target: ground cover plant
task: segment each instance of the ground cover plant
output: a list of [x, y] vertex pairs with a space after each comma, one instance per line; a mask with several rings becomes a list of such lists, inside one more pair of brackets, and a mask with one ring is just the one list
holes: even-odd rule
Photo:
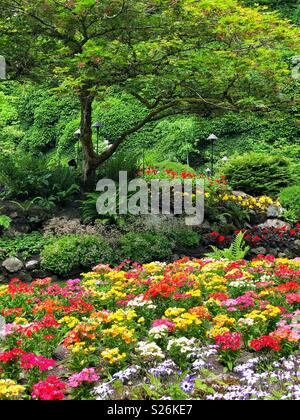
[[205, 259], [196, 260], [183, 259], [170, 264], [154, 262], [146, 265], [122, 265], [115, 269], [102, 265], [96, 266], [92, 272], [84, 274], [82, 280], [70, 280], [64, 285], [51, 284], [51, 279], [37, 280], [27, 285], [15, 279], [0, 288], [0, 310], [5, 322], [1, 324], [0, 381], [0, 399], [60, 400], [65, 399], [247, 399], [299, 399], [299, 307], [300, 299], [299, 288], [300, 260], [277, 259], [269, 256], [250, 261], [240, 260], [236, 261]]

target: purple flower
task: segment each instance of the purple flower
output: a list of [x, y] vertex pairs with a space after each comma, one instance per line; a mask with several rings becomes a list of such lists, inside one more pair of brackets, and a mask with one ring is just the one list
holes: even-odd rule
[[188, 376], [180, 383], [180, 387], [182, 391], [189, 394], [193, 392], [194, 388], [194, 380], [190, 377]]

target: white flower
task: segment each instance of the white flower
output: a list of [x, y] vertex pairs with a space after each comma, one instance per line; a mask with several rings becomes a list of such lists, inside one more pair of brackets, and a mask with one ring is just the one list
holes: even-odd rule
[[159, 325], [161, 326], [157, 326], [150, 329], [149, 334], [151, 336], [155, 339], [159, 339], [162, 338], [167, 335], [169, 331], [167, 326], [165, 325]]
[[153, 342], [146, 341], [144, 342], [139, 342], [137, 345], [136, 351], [140, 356], [141, 358], [146, 360], [157, 359], [164, 359], [165, 355], [163, 354], [162, 350], [157, 344]]

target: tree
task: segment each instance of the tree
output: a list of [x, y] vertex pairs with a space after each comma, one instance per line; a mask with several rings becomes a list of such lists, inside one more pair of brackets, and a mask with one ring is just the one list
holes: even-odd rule
[[[288, 58], [299, 48], [299, 33], [275, 14], [262, 12], [259, 8], [242, 7], [236, 0], [121, 0], [70, 0], [66, 1], [48, 0], [0, 0], [0, 52], [6, 56], [11, 77], [27, 77], [37, 81], [51, 77], [53, 85], [65, 89], [74, 89], [80, 101], [81, 113], [81, 140], [84, 158], [84, 178], [88, 189], [94, 188], [95, 170], [112, 155], [131, 133], [135, 133], [148, 123], [174, 114], [190, 112], [204, 116], [229, 111], [255, 110], [265, 111], [284, 101], [284, 96], [280, 94], [282, 87], [290, 77]], [[92, 107], [95, 97], [102, 98], [113, 85], [135, 96], [148, 110], [147, 114], [111, 141], [112, 146], [99, 155], [95, 153], [92, 140]]]
[[259, 4], [267, 7], [274, 10], [278, 10], [283, 16], [289, 19], [298, 24], [300, 23], [300, 4], [299, 0], [244, 0], [244, 4], [252, 6]]

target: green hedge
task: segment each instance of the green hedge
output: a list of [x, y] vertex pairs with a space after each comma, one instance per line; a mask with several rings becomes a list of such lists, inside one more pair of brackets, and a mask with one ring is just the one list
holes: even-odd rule
[[67, 235], [60, 238], [54, 238], [50, 243], [45, 246], [41, 254], [42, 260], [41, 264], [43, 268], [60, 275], [67, 275], [77, 268], [90, 269], [95, 265], [99, 263], [111, 263], [113, 254], [111, 247], [108, 244], [102, 237], [87, 235], [82, 236], [76, 235]]
[[266, 194], [268, 195], [277, 196], [281, 190], [291, 184], [293, 177], [293, 165], [291, 160], [282, 156], [276, 155], [271, 155], [256, 153], [248, 153], [250, 154], [239, 156], [235, 156], [228, 161], [223, 167], [221, 171], [226, 177], [231, 187], [236, 190], [241, 190], [246, 193], [257, 196]]
[[284, 208], [286, 209], [285, 216], [289, 219], [293, 221], [299, 221], [300, 219], [300, 185], [295, 185], [286, 188], [282, 190], [279, 196], [279, 199]]
[[159, 234], [144, 232], [142, 233], [129, 233], [123, 236], [119, 241], [118, 257], [122, 260], [130, 259], [132, 261], [142, 263], [149, 263], [153, 261], [160, 260], [167, 260], [171, 256], [174, 245], [173, 241], [167, 238], [166, 236]]

